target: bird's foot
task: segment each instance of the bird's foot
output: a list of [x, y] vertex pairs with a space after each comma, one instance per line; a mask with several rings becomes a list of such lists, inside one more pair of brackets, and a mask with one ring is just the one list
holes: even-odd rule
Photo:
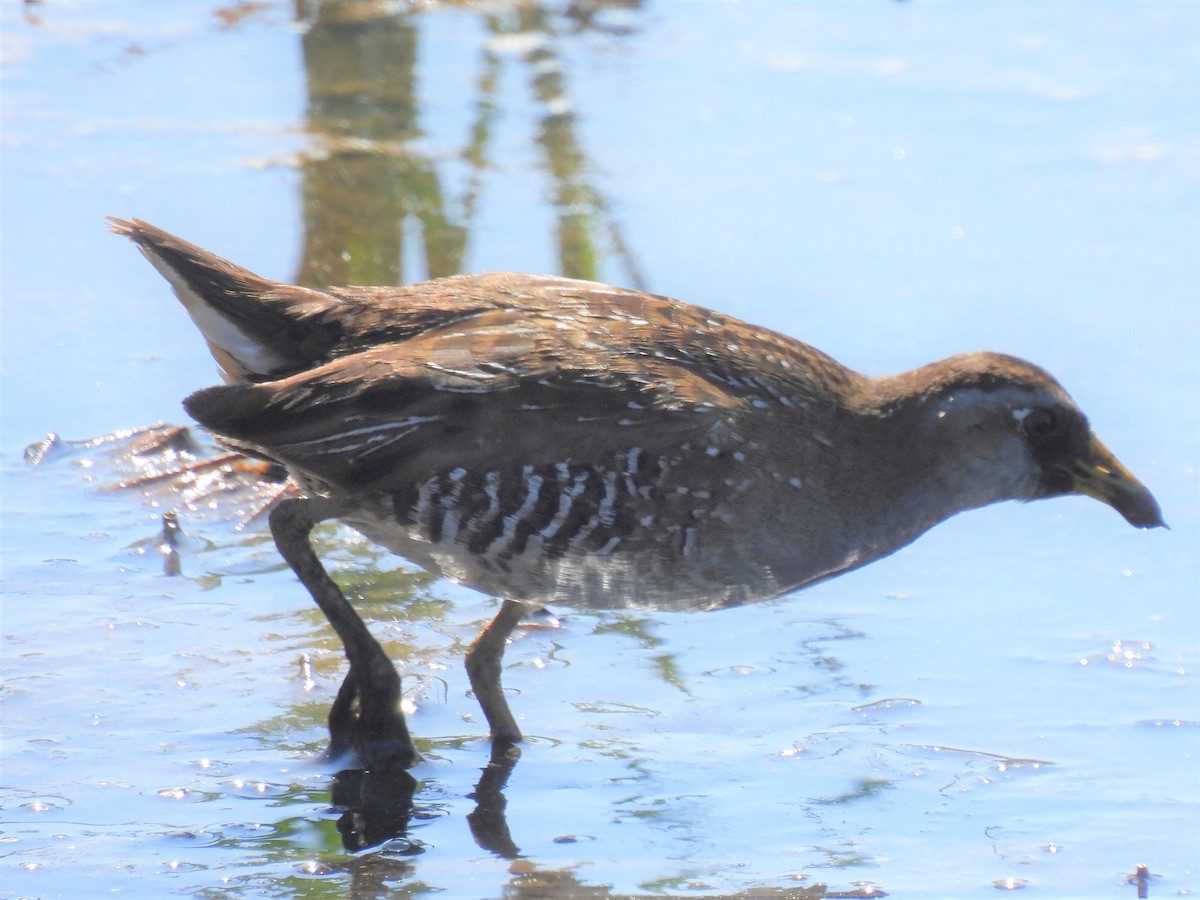
[[406, 733], [402, 738], [375, 738], [363, 741], [357, 749], [357, 754], [363, 769], [372, 774], [382, 774], [407, 770], [420, 763], [422, 758]]
[[414, 746], [400, 707], [399, 677], [384, 679], [385, 685], [377, 685], [364, 695], [352, 669], [346, 678], [331, 709], [329, 717], [330, 742], [327, 758], [337, 759], [352, 753], [360, 767], [377, 773], [407, 769], [419, 764], [421, 757]]

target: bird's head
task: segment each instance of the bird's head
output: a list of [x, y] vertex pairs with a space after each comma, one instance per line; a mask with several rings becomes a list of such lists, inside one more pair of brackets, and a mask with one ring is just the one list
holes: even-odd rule
[[894, 409], [897, 415], [910, 417], [909, 425], [929, 454], [924, 463], [949, 492], [956, 492], [974, 506], [1006, 499], [1031, 500], [1071, 494], [1088, 495], [1112, 507], [1137, 528], [1165, 526], [1158, 503], [1147, 489], [1093, 433], [1085, 415], [1056, 380], [1041, 368], [1017, 358], [991, 353], [974, 353], [952, 358], [884, 381], [893, 397], [907, 393], [916, 400], [907, 410]]

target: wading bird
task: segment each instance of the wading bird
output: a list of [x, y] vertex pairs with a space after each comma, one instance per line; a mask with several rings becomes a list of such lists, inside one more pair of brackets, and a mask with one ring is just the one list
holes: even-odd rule
[[286, 467], [302, 495], [282, 500], [269, 515], [275, 544], [339, 634], [351, 667], [329, 714], [333, 748], [354, 748], [366, 768], [408, 767], [419, 760], [399, 707], [400, 679], [393, 665], [316, 557], [308, 536], [315, 523], [337, 518], [426, 570], [503, 599], [502, 608], [466, 653], [468, 676], [498, 747], [519, 741], [522, 734], [501, 690], [501, 660], [507, 637], [529, 606], [577, 602], [599, 607], [716, 608], [770, 598], [885, 557], [957, 512], [1008, 499], [1025, 501], [1074, 493], [1098, 498], [1142, 529], [1164, 525], [1157, 502], [1092, 433], [1085, 416], [1053, 377], [1034, 364], [996, 353], [970, 352], [891, 377], [864, 377], [800, 341], [679, 300], [584, 281], [510, 273], [456, 276], [407, 286], [311, 289], [270, 281], [144, 222], [113, 219], [113, 231], [131, 238], [174, 289], [218, 361], [226, 384], [197, 391], [185, 400], [186, 411], [227, 447]]

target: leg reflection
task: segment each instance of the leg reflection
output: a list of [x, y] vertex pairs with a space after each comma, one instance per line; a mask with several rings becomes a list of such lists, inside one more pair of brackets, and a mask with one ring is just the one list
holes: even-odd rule
[[[345, 849], [354, 852], [387, 845], [388, 855], [422, 853], [421, 843], [408, 839], [407, 832], [415, 811], [414, 795], [418, 781], [406, 771], [388, 770], [376, 773], [361, 768], [338, 771], [332, 782], [332, 804], [345, 810], [336, 824]], [[519, 859], [520, 852], [510, 833], [505, 813], [507, 801], [503, 793], [510, 775], [520, 757], [520, 749], [513, 745], [496, 745], [474, 791], [467, 796], [476, 802], [475, 809], [466, 817], [472, 836], [479, 847], [504, 859]]]
[[[346, 810], [336, 824], [345, 849], [354, 852], [395, 841], [388, 849], [394, 852], [421, 853], [420, 845], [407, 840], [407, 831], [414, 807], [413, 799], [417, 781], [409, 772], [392, 770], [376, 774], [359, 769], [340, 771], [335, 775], [332, 786], [332, 803]], [[408, 842], [408, 851], [397, 838]]]
[[520, 757], [520, 749], [513, 744], [497, 743], [493, 748], [491, 759], [484, 769], [474, 792], [468, 796], [476, 801], [476, 809], [466, 816], [472, 836], [480, 848], [488, 851], [504, 859], [515, 859], [519, 857], [519, 849], [511, 837], [505, 813], [507, 801], [503, 793], [509, 777]]

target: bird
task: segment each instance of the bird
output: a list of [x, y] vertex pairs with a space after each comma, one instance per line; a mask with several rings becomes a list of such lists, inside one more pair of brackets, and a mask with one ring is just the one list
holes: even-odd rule
[[523, 735], [502, 691], [501, 662], [507, 639], [526, 611], [556, 602], [602, 608], [717, 609], [776, 597], [884, 558], [956, 513], [1002, 501], [1084, 494], [1107, 504], [1138, 529], [1166, 525], [1154, 496], [1093, 433], [1084, 413], [1049, 372], [1024, 360], [994, 352], [970, 352], [891, 376], [861, 375], [806, 343], [715, 311], [664, 296], [563, 277], [502, 272], [450, 276], [405, 286], [305, 288], [267, 279], [143, 221], [109, 218], [111, 230], [132, 240], [170, 285], [207, 343], [225, 383], [197, 390], [184, 400], [185, 410], [223, 446], [285, 468], [297, 489], [268, 515], [274, 543], [340, 637], [350, 668], [329, 712], [330, 749], [351, 751], [368, 770], [406, 769], [421, 761], [401, 710], [397, 669], [321, 564], [309, 537], [316, 523], [337, 519], [419, 567], [502, 600], [499, 611], [465, 653], [468, 679], [489, 727], [493, 748], [516, 747]]

